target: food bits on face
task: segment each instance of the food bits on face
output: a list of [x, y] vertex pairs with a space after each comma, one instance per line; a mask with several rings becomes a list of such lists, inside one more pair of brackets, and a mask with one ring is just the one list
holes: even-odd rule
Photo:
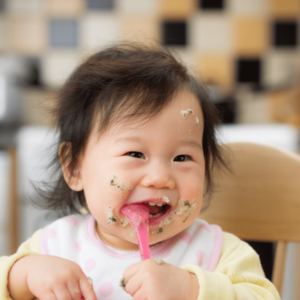
[[113, 186], [117, 187], [121, 192], [125, 191], [129, 191], [128, 192], [132, 190], [132, 184], [131, 186], [130, 182], [120, 182], [117, 178], [117, 176], [113, 175], [113, 177], [109, 182], [110, 185]]
[[168, 203], [171, 201], [167, 198], [169, 197], [164, 196], [162, 199], [163, 202]]
[[187, 116], [193, 114], [193, 110], [192, 109], [188, 109], [186, 110], [181, 110], [179, 113], [183, 119], [186, 119]]
[[196, 117], [195, 124], [195, 125], [199, 125], [199, 121], [198, 117]]
[[107, 214], [108, 219], [108, 223], [106, 224], [110, 224], [118, 222], [117, 221], [116, 217], [115, 217], [111, 211], [110, 210]]
[[121, 227], [126, 228], [129, 223], [130, 222], [126, 219], [127, 220], [121, 219], [120, 222]]

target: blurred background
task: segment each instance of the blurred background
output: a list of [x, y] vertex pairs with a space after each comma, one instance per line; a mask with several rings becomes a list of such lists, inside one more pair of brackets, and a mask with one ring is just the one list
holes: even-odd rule
[[[300, 49], [299, 40], [300, 0], [62, 0], [0, 0], [0, 200], [0, 255], [5, 255], [15, 251], [17, 245], [50, 220], [45, 213], [33, 207], [29, 199], [38, 197], [31, 185], [31, 181], [48, 180], [43, 168], [47, 165], [56, 134], [52, 129], [52, 120], [47, 112], [58, 90], [73, 70], [91, 54], [117, 42], [133, 41], [155, 46], [161, 44], [170, 48], [181, 61], [198, 77], [207, 84], [210, 95], [221, 113], [223, 124], [219, 128], [219, 142], [249, 141], [278, 146], [299, 153], [300, 105]], [[289, 245], [283, 299], [298, 299], [297, 283], [300, 266], [298, 245]], [[267, 255], [267, 259], [272, 260], [272, 255]]]

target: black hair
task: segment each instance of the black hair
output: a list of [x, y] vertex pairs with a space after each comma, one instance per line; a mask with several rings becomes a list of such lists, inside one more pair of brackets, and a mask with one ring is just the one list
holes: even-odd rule
[[114, 122], [121, 119], [125, 121], [141, 117], [148, 120], [154, 117], [168, 105], [176, 93], [182, 90], [187, 90], [196, 95], [203, 113], [204, 120], [203, 149], [206, 162], [206, 192], [211, 191], [213, 186], [211, 171], [215, 165], [227, 166], [225, 159], [216, 140], [215, 127], [220, 121], [215, 106], [210, 100], [204, 85], [199, 83], [175, 57], [167, 49], [151, 48], [141, 45], [117, 45], [94, 54], [76, 69], [59, 92], [54, 113], [57, 129], [59, 133], [59, 140], [56, 146], [56, 153], [51, 163], [58, 175], [58, 180], [51, 184], [47, 183], [46, 187], [39, 191], [44, 200], [38, 203], [40, 207], [56, 210], [61, 216], [79, 212], [83, 208], [87, 208], [84, 192], [71, 190], [65, 180], [62, 173], [58, 151], [60, 145], [61, 155], [68, 163], [68, 169], [71, 175], [76, 168], [76, 161], [78, 157], [84, 150], [96, 119], [99, 124], [99, 134], [103, 133]]

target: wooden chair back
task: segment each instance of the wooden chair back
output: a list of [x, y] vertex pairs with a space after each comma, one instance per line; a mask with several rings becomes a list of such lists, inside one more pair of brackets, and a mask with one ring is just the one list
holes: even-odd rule
[[272, 278], [274, 284], [281, 294], [287, 242], [300, 242], [300, 155], [278, 148], [249, 143], [233, 143], [222, 146], [227, 153], [230, 161], [231, 172], [216, 169], [212, 174], [216, 184], [214, 193], [210, 196], [211, 203], [207, 209], [200, 214], [200, 218], [204, 219], [211, 223], [220, 225], [224, 231], [230, 232], [242, 239], [261, 241], [273, 241], [277, 242]]

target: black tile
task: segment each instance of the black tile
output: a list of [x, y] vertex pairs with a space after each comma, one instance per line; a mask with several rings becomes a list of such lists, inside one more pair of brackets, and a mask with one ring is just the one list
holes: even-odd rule
[[223, 10], [225, 5], [224, 0], [199, 0], [199, 8], [205, 10]]
[[237, 59], [236, 66], [236, 81], [239, 83], [254, 83], [259, 85], [261, 80], [261, 63], [260, 59], [256, 58], [252, 59], [250, 58], [240, 58], [242, 59]]
[[96, 9], [108, 9], [110, 10], [114, 8], [114, 1], [112, 0], [87, 0], [87, 8], [91, 10]]
[[78, 43], [78, 25], [77, 20], [65, 19], [53, 19], [55, 20], [51, 20], [49, 25], [50, 27], [50, 45], [53, 47], [76, 47]]
[[183, 46], [187, 44], [187, 25], [185, 21], [164, 21], [162, 24], [162, 42], [164, 45], [171, 46]]
[[298, 23], [295, 21], [278, 21], [273, 24], [273, 44], [278, 47], [293, 47], [297, 46], [298, 42]]

